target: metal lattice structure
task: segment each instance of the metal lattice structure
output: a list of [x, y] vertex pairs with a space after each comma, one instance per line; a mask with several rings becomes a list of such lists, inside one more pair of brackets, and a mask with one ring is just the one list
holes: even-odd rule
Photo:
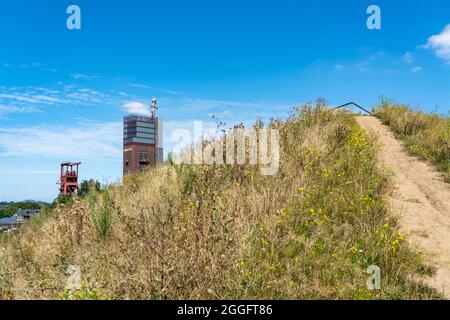
[[365, 112], [370, 115], [371, 115], [371, 112], [359, 105], [354, 102], [350, 102], [348, 103], [347, 103], [343, 105], [333, 108], [334, 110], [339, 109], [346, 108], [350, 106], [354, 106]]

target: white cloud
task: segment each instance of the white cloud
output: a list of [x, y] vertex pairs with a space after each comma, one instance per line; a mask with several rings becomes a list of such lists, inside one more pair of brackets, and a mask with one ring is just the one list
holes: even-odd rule
[[40, 102], [45, 102], [54, 104], [69, 103], [68, 101], [64, 100], [54, 97], [42, 95], [33, 95], [32, 98], [39, 101]]
[[213, 113], [209, 113], [208, 116], [209, 117], [214, 117], [219, 119], [222, 118], [233, 116], [233, 113], [231, 111], [227, 110], [225, 110], [225, 111]]
[[335, 70], [341, 71], [345, 69], [344, 65], [340, 64], [336, 64], [334, 67]]
[[3, 68], [28, 69], [32, 68], [35, 69], [49, 72], [53, 73], [57, 73], [59, 71], [56, 69], [48, 67], [41, 63], [37, 62], [33, 62], [32, 64], [23, 64], [15, 66], [15, 65], [7, 63], [4, 63], [2, 66]]
[[369, 64], [369, 61], [367, 60], [361, 62], [356, 64], [356, 67], [359, 72], [366, 72], [368, 68]]
[[35, 99], [25, 96], [14, 94], [0, 94], [0, 99], [16, 100], [21, 102], [32, 103], [38, 103], [39, 101]]
[[94, 80], [99, 78], [99, 76], [97, 75], [91, 75], [79, 73], [73, 73], [75, 74], [70, 74], [70, 78], [71, 77], [76, 80]]
[[134, 101], [130, 102], [125, 103], [123, 106], [122, 105], [124, 111], [131, 114], [136, 114], [147, 115], [147, 116], [151, 115], [151, 113], [149, 107], [144, 104], [140, 102]]
[[49, 105], [60, 104], [69, 104], [70, 101], [57, 97], [40, 94], [32, 94], [30, 89], [30, 92], [25, 92], [1, 93], [0, 96], [0, 100], [11, 100], [23, 103], [34, 104], [45, 104]]
[[36, 107], [37, 108], [45, 106], [63, 105], [86, 106], [96, 106], [115, 105], [120, 104], [122, 99], [117, 96], [113, 96], [106, 93], [87, 88], [79, 88], [75, 85], [70, 85], [58, 84], [63, 86], [63, 91], [42, 87], [0, 87], [0, 103], [7, 106], [15, 105]]
[[408, 64], [410, 64], [414, 62], [414, 58], [412, 54], [409, 52], [407, 52], [403, 55], [402, 60], [402, 61]]
[[81, 103], [85, 105], [94, 104], [98, 104], [102, 103], [103, 100], [98, 97], [94, 94], [87, 92], [77, 91], [79, 92], [74, 92], [67, 94], [67, 97], [74, 100], [74, 101], [83, 102]]
[[388, 68], [384, 70], [383, 69], [383, 74], [387, 75], [398, 74], [400, 71], [398, 69], [394, 69]]
[[28, 127], [27, 128], [21, 127], [0, 128], [0, 156], [10, 156], [29, 157], [33, 156], [59, 158], [64, 160], [68, 158], [85, 159], [119, 159], [121, 156], [122, 126], [121, 122], [99, 123], [84, 122], [71, 127], [67, 127], [60, 125], [47, 125]]
[[450, 25], [449, 23], [440, 34], [434, 35], [429, 38], [427, 43], [424, 47], [428, 49], [432, 49], [439, 58], [441, 58], [450, 64]]
[[0, 104], [0, 118], [1, 118], [3, 114], [16, 113], [28, 113], [39, 112], [42, 110], [36, 109], [38, 108], [19, 106], [5, 106]]
[[422, 71], [423, 69], [422, 67], [418, 66], [411, 68], [410, 71], [412, 73], [417, 73]]

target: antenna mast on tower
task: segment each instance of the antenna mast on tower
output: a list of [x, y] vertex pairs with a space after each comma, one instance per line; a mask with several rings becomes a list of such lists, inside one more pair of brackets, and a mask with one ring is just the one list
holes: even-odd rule
[[156, 98], [154, 98], [152, 99], [151, 110], [151, 115], [153, 119], [156, 115], [157, 107], [157, 102]]

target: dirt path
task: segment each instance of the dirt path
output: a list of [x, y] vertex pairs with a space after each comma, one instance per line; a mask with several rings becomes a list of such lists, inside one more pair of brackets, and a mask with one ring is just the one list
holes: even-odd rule
[[450, 185], [444, 182], [441, 176], [429, 165], [407, 154], [401, 142], [395, 139], [389, 128], [385, 126], [377, 118], [360, 116], [356, 118], [358, 123], [369, 132], [377, 136], [380, 147], [378, 156], [381, 164], [394, 172], [394, 179], [395, 189], [391, 199], [391, 207], [395, 213], [399, 213], [401, 228], [406, 233], [410, 232], [408, 239], [413, 245], [417, 245], [420, 250], [425, 253], [431, 264], [437, 268], [436, 276], [425, 281], [450, 298]]

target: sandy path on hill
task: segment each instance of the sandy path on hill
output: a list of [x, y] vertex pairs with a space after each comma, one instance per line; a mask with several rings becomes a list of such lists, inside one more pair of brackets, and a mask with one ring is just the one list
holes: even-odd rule
[[396, 139], [387, 126], [383, 125], [380, 120], [374, 117], [357, 116], [356, 120], [366, 131], [375, 135], [380, 145], [378, 157], [381, 164], [393, 172], [395, 189], [391, 197], [391, 207], [394, 213], [399, 213], [400, 225], [403, 232], [411, 234], [407, 237], [410, 242], [424, 252], [430, 264], [437, 268], [436, 275], [424, 281], [450, 299], [450, 184], [445, 183], [439, 173], [430, 165], [407, 154], [401, 142]]

